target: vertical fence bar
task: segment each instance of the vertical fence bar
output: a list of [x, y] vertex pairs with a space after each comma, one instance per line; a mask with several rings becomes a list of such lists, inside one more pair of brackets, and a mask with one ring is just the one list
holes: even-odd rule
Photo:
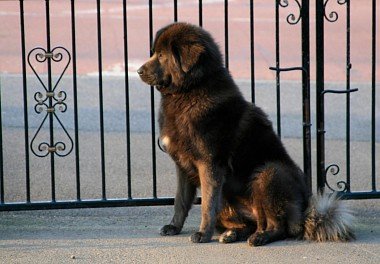
[[[350, 9], [350, 0], [347, 0], [346, 7], [346, 90], [350, 90], [351, 84], [351, 78], [350, 76], [351, 68], [350, 41], [350, 18], [351, 14]], [[347, 192], [350, 192], [350, 93], [347, 93], [346, 96], [346, 174]]]
[[229, 32], [228, 27], [228, 0], [225, 0], [224, 3], [224, 9], [225, 15], [224, 19], [225, 25], [225, 66], [228, 70], [229, 66], [229, 48], [228, 41], [229, 43], [228, 36]]
[[24, 0], [20, 0], [20, 18], [21, 38], [22, 60], [22, 64], [23, 86], [23, 106], [24, 114], [23, 112], [24, 118], [24, 133], [25, 149], [24, 147], [25, 155], [25, 162], [26, 184], [26, 200], [28, 204], [31, 200], [30, 199], [30, 176], [29, 145], [28, 115], [27, 90], [26, 67], [26, 56], [25, 37], [25, 33], [24, 10]]
[[[152, 156], [153, 188], [153, 197], [157, 199], [157, 188], [156, 167], [156, 152], [155, 125], [155, 113], [154, 94], [154, 90], [153, 86], [150, 87], [151, 101], [151, 126], [152, 148]], [[152, 4], [152, 0], [149, 0], [149, 30], [150, 52], [150, 56], [152, 56], [153, 32], [153, 15]]]
[[177, 0], [174, 0], [174, 22], [178, 22], [178, 5]]
[[202, 0], [199, 0], [199, 26], [202, 27], [203, 27], [203, 12], [202, 8], [203, 8]]
[[106, 199], [106, 190], [105, 167], [105, 162], [104, 139], [104, 127], [103, 104], [103, 90], [102, 67], [102, 42], [101, 19], [101, 5], [100, 0], [97, 0], [97, 29], [98, 51], [98, 61], [99, 83], [99, 94], [100, 128], [101, 160], [101, 166], [102, 188], [102, 199]]
[[324, 0], [316, 0], [316, 101], [316, 111], [317, 133], [317, 185], [318, 191], [323, 192], [324, 190], [326, 180], [325, 169], [325, 150], [324, 109], [324, 96], [322, 92], [324, 91]]
[[[275, 50], [276, 56], [276, 68], [279, 69], [280, 67], [280, 46], [279, 25], [279, 1], [281, 0], [276, 0], [275, 11], [275, 46], [276, 52]], [[277, 132], [279, 137], [281, 137], [281, 113], [280, 106], [281, 108], [280, 91], [280, 71], [276, 71], [276, 94], [277, 114]]]
[[310, 107], [310, 19], [309, 0], [302, 0], [301, 15], [302, 19], [301, 23], [302, 37], [302, 69], [303, 67], [302, 76], [302, 86], [303, 108], [303, 151], [304, 173], [307, 181], [307, 185], [311, 194], [312, 188], [312, 182], [311, 178], [312, 174], [311, 159], [311, 130]]
[[372, 182], [372, 191], [376, 191], [376, 168], [375, 164], [376, 160], [376, 150], [375, 146], [376, 138], [376, 101], [376, 24], [377, 20], [376, 9], [376, 0], [373, 0], [372, 3], [372, 105], [371, 103], [372, 109], [371, 114], [372, 118], [371, 131], [371, 154], [372, 158], [371, 162]]
[[3, 163], [4, 165], [3, 158], [3, 145], [2, 126], [2, 98], [1, 96], [2, 92], [1, 79], [1, 75], [0, 77], [0, 203], [4, 203], [4, 179], [3, 174], [4, 176]]
[[251, 66], [250, 64], [251, 74], [251, 102], [254, 103], [255, 103], [255, 70], [254, 66], [255, 58], [254, 53], [255, 55], [254, 44], [254, 4], [253, 0], [250, 0], [250, 58]]
[[128, 195], [128, 199], [132, 199], [131, 176], [131, 157], [130, 152], [131, 154], [130, 141], [130, 110], [129, 89], [129, 85], [128, 62], [128, 42], [127, 19], [127, 7], [126, 0], [123, 0], [123, 23], [124, 45], [124, 54], [125, 76], [125, 91], [126, 113], [126, 131], [127, 153], [127, 171]]
[[[50, 53], [51, 51], [50, 25], [50, 0], [46, 0], [46, 6], [45, 4], [46, 12], [46, 24], [47, 44], [47, 52]], [[52, 201], [55, 202], [56, 201], [55, 192], [55, 156], [54, 152], [50, 152], [51, 168], [51, 181], [52, 197]], [[50, 142], [49, 144], [51, 148], [54, 146], [54, 126], [53, 113], [48, 111], [49, 119]], [[48, 72], [48, 91], [52, 93], [52, 75], [51, 62], [51, 58], [47, 58]], [[52, 109], [53, 107], [53, 101], [52, 97], [49, 97], [48, 104], [49, 104], [49, 108]]]
[[75, 0], [71, 0], [71, 15], [72, 37], [72, 47], [73, 69], [73, 84], [74, 114], [75, 144], [75, 155], [76, 177], [77, 200], [81, 200], [80, 181], [80, 174], [79, 153], [79, 135], [78, 128], [79, 130], [78, 123], [78, 114], [77, 91], [77, 76], [76, 53], [76, 37], [75, 14]]

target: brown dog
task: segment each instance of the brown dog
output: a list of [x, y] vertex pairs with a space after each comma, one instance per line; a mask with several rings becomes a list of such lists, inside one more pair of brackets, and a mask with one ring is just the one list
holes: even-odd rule
[[174, 235], [180, 232], [193, 202], [197, 187], [201, 187], [202, 203], [202, 219], [199, 231], [190, 237], [193, 242], [209, 242], [216, 227], [224, 232], [219, 240], [226, 243], [246, 239], [250, 245], [258, 246], [289, 237], [303, 237], [307, 239], [320, 241], [333, 240], [347, 240], [353, 237], [350, 227], [351, 215], [334, 196], [321, 196], [311, 199], [305, 183], [304, 175], [287, 153], [266, 115], [261, 109], [245, 101], [239, 90], [222, 62], [222, 56], [216, 43], [208, 33], [201, 28], [183, 23], [174, 23], [158, 31], [153, 46], [154, 55], [138, 71], [142, 80], [150, 85], [155, 86], [162, 94], [161, 106], [159, 119], [161, 139], [177, 167], [178, 185], [175, 200], [175, 212], [171, 223], [161, 229], [161, 235]]

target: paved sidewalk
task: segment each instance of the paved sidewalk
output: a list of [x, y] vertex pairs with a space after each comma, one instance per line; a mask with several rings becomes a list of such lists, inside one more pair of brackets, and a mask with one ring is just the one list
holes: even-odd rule
[[182, 234], [174, 237], [161, 237], [158, 231], [161, 226], [169, 221], [172, 213], [172, 207], [167, 206], [163, 207], [117, 208], [16, 212], [0, 212], [0, 263], [157, 263], [380, 263], [380, 209], [377, 201], [348, 201], [358, 216], [355, 226], [357, 240], [349, 243], [312, 243], [304, 241], [289, 240], [278, 242], [260, 248], [251, 248], [245, 242], [230, 244], [219, 244], [215, 235], [213, 242], [206, 244], [192, 244], [188, 238], [192, 232], [196, 231], [200, 220], [200, 206], [195, 206], [191, 212]]

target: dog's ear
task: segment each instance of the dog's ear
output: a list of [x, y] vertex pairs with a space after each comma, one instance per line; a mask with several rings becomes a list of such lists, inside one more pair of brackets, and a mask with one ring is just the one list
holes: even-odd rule
[[204, 50], [204, 47], [199, 43], [188, 43], [190, 44], [185, 43], [187, 44], [177, 45], [173, 46], [173, 53], [175, 54], [179, 61], [181, 69], [186, 73], [195, 65], [199, 58], [199, 57]]

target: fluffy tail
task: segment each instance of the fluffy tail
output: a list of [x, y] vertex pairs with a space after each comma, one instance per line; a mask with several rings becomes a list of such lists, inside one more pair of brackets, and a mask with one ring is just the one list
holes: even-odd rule
[[308, 208], [306, 212], [306, 217], [304, 227], [304, 239], [320, 242], [329, 241], [346, 241], [355, 239], [352, 228], [354, 217], [351, 211], [345, 207], [341, 200], [338, 199], [335, 194], [330, 195], [328, 194], [320, 194], [311, 197]]

